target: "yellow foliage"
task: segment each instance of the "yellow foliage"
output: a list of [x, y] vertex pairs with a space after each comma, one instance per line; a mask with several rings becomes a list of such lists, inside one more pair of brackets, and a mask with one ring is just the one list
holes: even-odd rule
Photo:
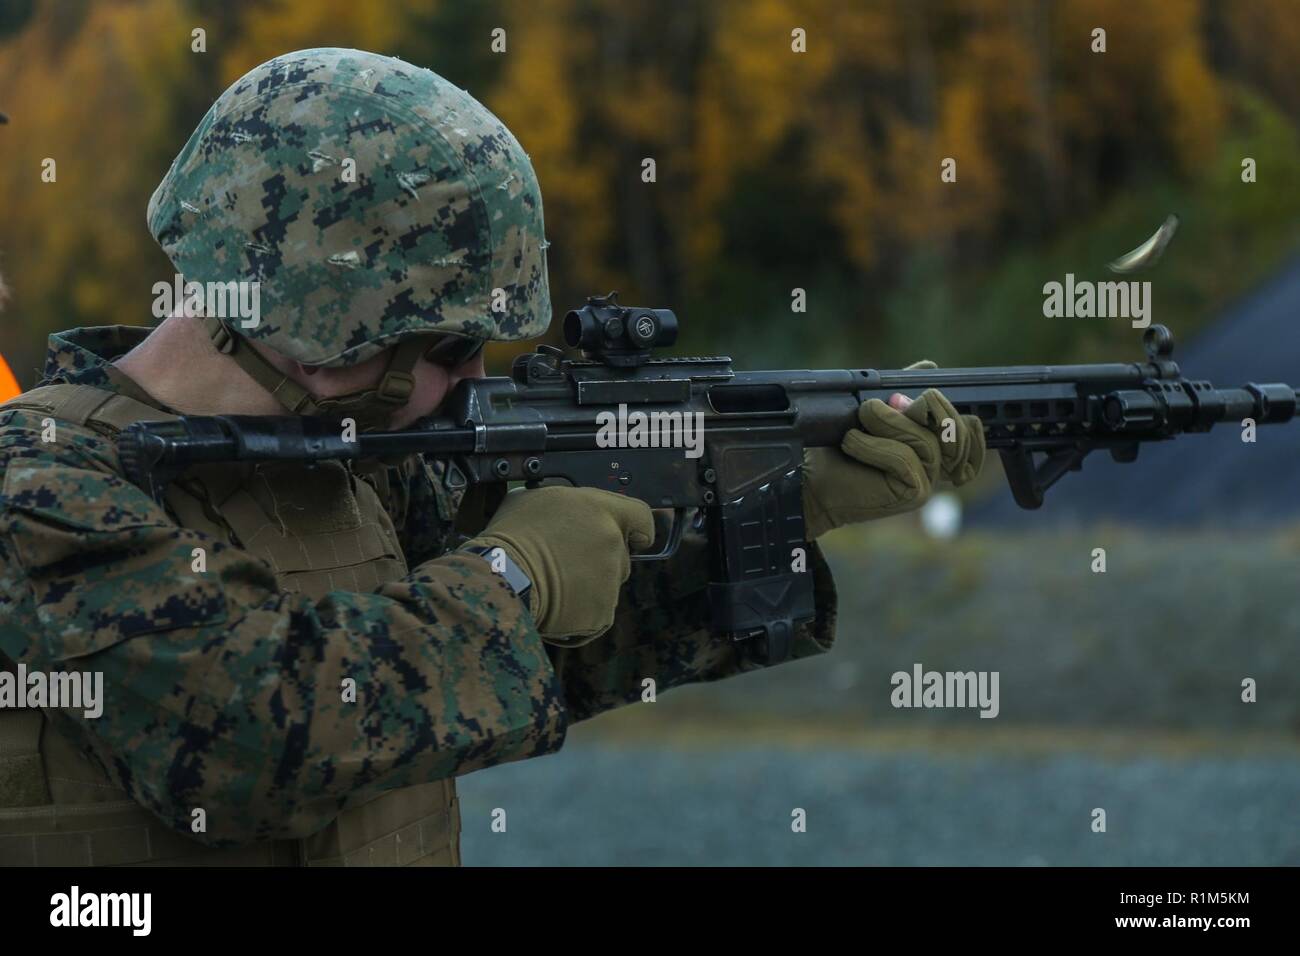
[[871, 266], [876, 253], [876, 224], [880, 218], [881, 196], [876, 184], [879, 178], [870, 171], [869, 153], [860, 130], [856, 126], [845, 124], [830, 129], [825, 137], [819, 138], [812, 146], [813, 174], [834, 185], [833, 218], [843, 234], [851, 260], [863, 267]]
[[[0, 58], [0, 75], [11, 122], [0, 136], [0, 165], [7, 173], [0, 181], [0, 248], [22, 265], [10, 275], [15, 291], [14, 309], [44, 319], [16, 338], [6, 326], [0, 345], [7, 355], [33, 356], [39, 349], [39, 335], [64, 322], [49, 309], [61, 307], [84, 321], [149, 323], [151, 269], [165, 264], [144, 227], [144, 208], [149, 194], [167, 166], [151, 152], [156, 134], [169, 127], [168, 86], [185, 67], [191, 20], [176, 0], [144, 0], [127, 5], [91, 5], [82, 28], [70, 36], [49, 5], [41, 6], [29, 28], [9, 44]], [[45, 160], [54, 161], [55, 182], [42, 181]], [[175, 38], [175, 46], [157, 42], [160, 35]]]
[[[471, 91], [504, 119], [530, 154], [542, 183], [553, 283], [588, 289], [709, 277], [733, 255], [722, 214], [743, 202], [769, 201], [773, 182], [826, 207], [807, 210], [818, 224], [828, 217], [839, 233], [838, 262], [873, 277], [914, 249], [979, 247], [1029, 204], [1046, 201], [1025, 183], [1086, 203], [1102, 157], [1121, 147], [1133, 163], [1172, 162], [1187, 175], [1212, 156], [1228, 124], [1225, 73], [1207, 58], [1206, 39], [1220, 25], [1240, 68], [1294, 110], [1300, 110], [1300, 23], [1291, 0], [1256, 0], [1209, 9], [1197, 0], [1059, 0], [1053, 2], [774, 0], [716, 0], [702, 5], [643, 0], [534, 0], [497, 6], [509, 37], [509, 53], [491, 56], [493, 83]], [[40, 4], [29, 27], [0, 47], [0, 105], [13, 119], [0, 133], [0, 248], [13, 297], [9, 313], [29, 325], [0, 324], [0, 349], [12, 349], [19, 328], [25, 357], [36, 352], [33, 334], [72, 322], [148, 322], [151, 285], [170, 269], [143, 227], [146, 199], [206, 106], [224, 86], [261, 61], [291, 50], [320, 45], [429, 51], [427, 66], [440, 71], [436, 54], [488, 41], [488, 36], [419, 36], [414, 27], [434, 14], [463, 12], [455, 0], [273, 2], [221, 10], [204, 23], [187, 0], [124, 0], [86, 5], [85, 21], [72, 29], [57, 19], [57, 4]], [[207, 27], [208, 54], [190, 52], [190, 29]], [[940, 162], [947, 156], [957, 161], [957, 183], [940, 182]], [[41, 161], [58, 161], [58, 183], [40, 182]], [[1107, 51], [1092, 53], [1092, 30], [1107, 30]], [[643, 159], [655, 159], [658, 182], [642, 183]], [[794, 30], [804, 30], [806, 53], [791, 49]], [[737, 189], [755, 171], [760, 186]]]
[[1233, 55], [1239, 67], [1261, 84], [1269, 95], [1277, 100], [1285, 111], [1292, 116], [1300, 115], [1300, 84], [1297, 80], [1297, 66], [1300, 62], [1300, 17], [1295, 0], [1250, 0], [1246, 2], [1222, 3], [1217, 13], [1234, 48]]
[[393, 2], [358, 2], [354, 0], [312, 0], [308, 3], [291, 0], [278, 0], [274, 4], [257, 8], [256, 15], [244, 17], [238, 37], [210, 39], [209, 49], [221, 49], [222, 83], [225, 87], [260, 63], [287, 52], [316, 47], [335, 47], [361, 49], [387, 54], [402, 35], [405, 15], [413, 7], [428, 7], [429, 3]]
[[1162, 67], [1162, 90], [1170, 115], [1169, 135], [1175, 148], [1175, 154], [1180, 164], [1189, 172], [1215, 159], [1224, 119], [1224, 108], [1217, 83], [1208, 68], [1194, 38], [1189, 39], [1169, 54]]
[[[1061, 120], [1079, 142], [1090, 143], [1107, 136], [1137, 142], [1163, 137], [1185, 168], [1207, 155], [1209, 141], [1219, 133], [1223, 110], [1202, 44], [1203, 12], [1198, 0], [1165, 0], [1157, 4], [1134, 3], [1129, 0], [1066, 0], [1061, 5], [1055, 41], [1063, 53], [1065, 79], [1059, 94]], [[1107, 29], [1107, 52], [1092, 53], [1090, 32], [1096, 27]]]
[[638, 170], [612, 170], [604, 143], [580, 138], [584, 114], [579, 110], [593, 90], [576, 97], [571, 85], [594, 54], [590, 36], [569, 26], [576, 7], [575, 0], [542, 0], [515, 10], [508, 31], [512, 39], [511, 52], [500, 80], [487, 101], [524, 147], [536, 168], [542, 189], [546, 228], [552, 264], [558, 257], [583, 268], [602, 261], [610, 238], [613, 176], [635, 176]]

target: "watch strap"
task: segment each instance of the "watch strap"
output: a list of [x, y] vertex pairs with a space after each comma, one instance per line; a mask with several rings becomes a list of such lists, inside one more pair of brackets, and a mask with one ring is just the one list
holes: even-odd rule
[[473, 545], [460, 548], [459, 552], [476, 554], [488, 562], [494, 571], [500, 574], [512, 591], [531, 608], [530, 595], [532, 588], [532, 581], [505, 549], [499, 546], [486, 546]]

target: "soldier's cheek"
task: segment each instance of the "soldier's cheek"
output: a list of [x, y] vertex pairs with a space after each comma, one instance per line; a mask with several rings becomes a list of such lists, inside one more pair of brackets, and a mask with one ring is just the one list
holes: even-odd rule
[[443, 403], [453, 384], [446, 370], [421, 362], [415, 370], [415, 387], [411, 397], [406, 406], [397, 412], [393, 421], [393, 427], [397, 429], [405, 428], [420, 418], [433, 414]]

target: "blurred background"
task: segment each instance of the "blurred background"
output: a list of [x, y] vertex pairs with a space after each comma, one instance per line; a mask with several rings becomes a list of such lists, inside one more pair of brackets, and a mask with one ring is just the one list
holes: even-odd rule
[[[1153, 319], [1175, 329], [1186, 369], [1221, 384], [1300, 380], [1300, 21], [1294, 0], [924, 0], [842, 3], [837, 0], [421, 0], [358, 3], [353, 0], [2, 0], [0, 21], [0, 264], [9, 298], [0, 320], [0, 351], [30, 388], [49, 332], [81, 325], [150, 323], [151, 286], [172, 273], [144, 226], [146, 200], [212, 99], [246, 70], [279, 53], [310, 46], [358, 47], [398, 56], [449, 77], [497, 112], [531, 154], [543, 188], [555, 309], [616, 288], [626, 303], [675, 309], [684, 326], [679, 353], [730, 354], [744, 367], [898, 367], [925, 356], [944, 366], [1137, 360], [1141, 335], [1124, 320], [1043, 318], [1044, 282], [1110, 278], [1104, 264], [1142, 241], [1173, 211], [1182, 223], [1165, 257], [1152, 269]], [[842, 598], [834, 653], [710, 687], [688, 688], [574, 727], [560, 755], [472, 774], [461, 782], [466, 863], [1300, 864], [1300, 613], [1293, 600], [1300, 557], [1300, 427], [1262, 429], [1254, 446], [1232, 434], [1185, 437], [1124, 467], [1091, 459], [1028, 515], [1013, 508], [995, 462], [978, 486], [917, 515], [836, 532], [825, 541]], [[927, 669], [1000, 671], [1001, 715], [982, 721], [973, 711], [893, 710], [888, 677], [919, 662]], [[489, 370], [504, 371], [514, 348], [492, 350]], [[1091, 832], [1092, 808], [1107, 808], [1107, 833]], [[791, 833], [792, 808], [808, 811], [807, 833]], [[507, 809], [507, 833], [490, 832], [490, 812]], [[1242, 679], [1258, 680], [1258, 702], [1241, 702]], [[956, 183], [940, 182], [940, 162], [956, 158]], [[1093, 549], [1106, 548], [1107, 573], [1092, 573]], [[41, 182], [43, 159], [57, 160], [57, 182]], [[656, 159], [657, 182], [642, 182], [644, 158]], [[206, 53], [191, 52], [194, 29], [205, 30]], [[791, 311], [793, 289], [805, 290], [806, 312]], [[506, 51], [492, 51], [493, 29], [506, 30]], [[805, 31], [806, 53], [791, 50], [794, 29]], [[1105, 53], [1093, 52], [1095, 28], [1106, 30]]]

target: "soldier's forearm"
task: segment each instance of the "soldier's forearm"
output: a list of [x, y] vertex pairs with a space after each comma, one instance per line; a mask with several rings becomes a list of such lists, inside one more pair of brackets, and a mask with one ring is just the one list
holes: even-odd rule
[[[95, 719], [68, 712], [106, 768], [134, 797], [180, 831], [218, 844], [307, 835], [328, 823], [344, 804], [388, 788], [432, 780], [559, 749], [567, 723], [559, 686], [535, 629], [518, 597], [479, 559], [453, 555], [427, 562], [374, 593], [333, 592], [317, 602], [280, 592], [267, 565], [211, 537], [178, 527], [158, 507], [113, 475], [45, 462], [29, 476], [11, 468], [0, 523], [0, 572], [8, 582], [9, 613], [0, 623], [0, 651], [29, 668], [94, 670], [104, 674], [104, 712]], [[191, 813], [200, 806], [206, 810], [207, 834], [190, 834]], [[205, 569], [194, 570], [196, 548], [205, 554]]]

